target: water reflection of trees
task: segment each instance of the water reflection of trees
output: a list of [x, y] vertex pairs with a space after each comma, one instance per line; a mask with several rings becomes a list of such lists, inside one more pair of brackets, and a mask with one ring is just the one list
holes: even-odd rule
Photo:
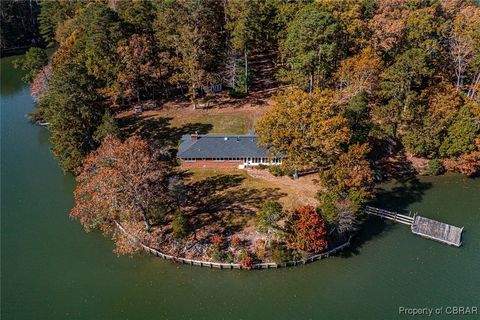
[[[404, 179], [395, 181], [377, 188], [376, 198], [370, 204], [370, 205], [384, 209], [390, 210], [401, 213], [407, 213], [407, 209], [411, 204], [422, 201], [426, 191], [432, 187], [432, 183], [421, 181], [416, 177], [411, 177]], [[360, 233], [353, 239], [351, 249], [342, 253], [342, 257], [349, 257], [358, 254], [362, 246], [372, 239], [380, 237], [388, 232], [395, 224], [387, 222], [377, 217], [368, 216], [364, 218], [360, 226]]]

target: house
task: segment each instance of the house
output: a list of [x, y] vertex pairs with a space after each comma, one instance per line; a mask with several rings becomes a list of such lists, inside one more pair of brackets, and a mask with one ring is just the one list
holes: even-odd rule
[[281, 163], [282, 156], [271, 157], [267, 149], [258, 145], [258, 138], [254, 135], [207, 135], [192, 134], [188, 135], [183, 135], [176, 158], [180, 159], [182, 167], [219, 167], [244, 168], [248, 166], [267, 165], [276, 165]]

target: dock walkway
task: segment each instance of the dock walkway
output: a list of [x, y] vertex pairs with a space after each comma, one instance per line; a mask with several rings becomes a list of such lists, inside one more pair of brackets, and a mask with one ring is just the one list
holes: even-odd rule
[[443, 223], [438, 221], [417, 215], [411, 216], [404, 215], [382, 209], [366, 206], [363, 211], [367, 214], [378, 216], [397, 222], [411, 226], [411, 232], [420, 236], [458, 247], [461, 247], [461, 236], [463, 231], [463, 227], [461, 228]]

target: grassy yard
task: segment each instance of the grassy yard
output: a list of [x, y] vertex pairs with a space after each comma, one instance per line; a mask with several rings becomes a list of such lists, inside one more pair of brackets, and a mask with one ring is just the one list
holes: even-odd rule
[[264, 234], [257, 232], [255, 225], [255, 219], [257, 211], [267, 200], [279, 201], [287, 211], [309, 204], [316, 205], [315, 195], [316, 187], [313, 177], [303, 177], [295, 181], [287, 177], [273, 177], [265, 170], [216, 169], [198, 168], [192, 168], [186, 172], [188, 184], [188, 205], [182, 209], [187, 216], [191, 227], [191, 235], [188, 243], [200, 242], [209, 243], [212, 234], [221, 235], [227, 237], [233, 234], [237, 235], [245, 244], [251, 252], [255, 252], [255, 246], [259, 243], [265, 244]]
[[[226, 177], [234, 177], [242, 181], [235, 187], [251, 190], [257, 190], [257, 198], [255, 199], [262, 202], [255, 205], [259, 207], [264, 202], [268, 200], [278, 200], [287, 209], [291, 209], [308, 204], [312, 205], [316, 205], [315, 194], [318, 187], [315, 180], [316, 176], [303, 177], [295, 181], [287, 177], [273, 177], [265, 170], [251, 170], [249, 174], [247, 170], [233, 169], [192, 168], [188, 170], [191, 174], [190, 178], [194, 183], [221, 176]], [[249, 202], [248, 199], [243, 199], [239, 198], [239, 206], [244, 202]], [[259, 198], [258, 195], [263, 195]]]
[[188, 117], [174, 117], [171, 122], [171, 125], [175, 127], [183, 127], [190, 123], [198, 123], [212, 126], [208, 133], [213, 133], [244, 134], [253, 129], [255, 121], [256, 120], [246, 114], [222, 113], [218, 114], [212, 113], [207, 113], [199, 111], [195, 114], [193, 113]]

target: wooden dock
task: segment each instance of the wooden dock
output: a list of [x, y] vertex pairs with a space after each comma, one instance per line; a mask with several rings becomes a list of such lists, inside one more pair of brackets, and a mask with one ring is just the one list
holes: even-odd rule
[[439, 241], [447, 244], [452, 245], [459, 247], [461, 246], [461, 236], [463, 231], [463, 227], [461, 228], [430, 219], [420, 216], [416, 216], [411, 228], [412, 233], [419, 235], [426, 238]]
[[373, 215], [411, 226], [412, 233], [419, 235], [423, 237], [458, 247], [461, 247], [461, 236], [463, 231], [463, 227], [461, 228], [423, 217], [418, 215], [409, 216], [369, 206], [366, 206], [363, 211], [367, 214]]

